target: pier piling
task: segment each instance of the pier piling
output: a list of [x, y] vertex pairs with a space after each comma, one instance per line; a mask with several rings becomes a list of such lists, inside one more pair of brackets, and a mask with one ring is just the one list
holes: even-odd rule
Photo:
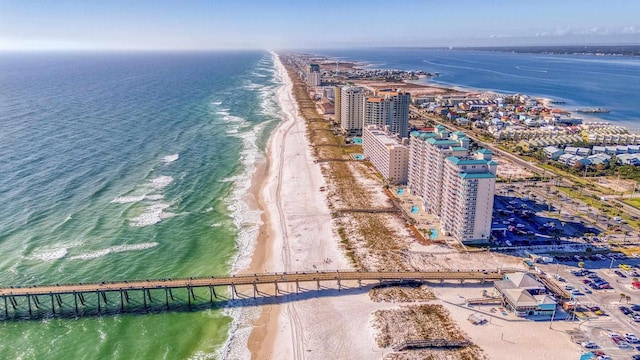
[[75, 313], [78, 314], [78, 310], [77, 293], [75, 292], [73, 292], [74, 300], [75, 309]]
[[51, 304], [52, 314], [55, 314], [55, 310], [54, 297], [53, 293], [50, 294], [51, 300]]
[[171, 309], [170, 308], [169, 303], [169, 298], [168, 291], [169, 289], [165, 287], [165, 299], [167, 310]]
[[145, 291], [145, 288], [142, 288], [143, 300], [143, 304], [146, 311], [147, 309], [147, 299]]
[[31, 299], [30, 295], [26, 295], [27, 300], [28, 304], [28, 309], [30, 318], [32, 316]]

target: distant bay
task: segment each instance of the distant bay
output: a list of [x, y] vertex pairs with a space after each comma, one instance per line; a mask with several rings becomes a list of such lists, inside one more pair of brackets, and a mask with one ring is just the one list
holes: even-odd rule
[[421, 70], [433, 73], [438, 72], [438, 77], [419, 80], [423, 83], [472, 90], [489, 90], [504, 93], [517, 93], [566, 101], [563, 107], [571, 111], [577, 108], [593, 108], [598, 107], [610, 109], [611, 113], [585, 116], [584, 114], [573, 114], [586, 120], [603, 120], [626, 126], [631, 129], [640, 129], [640, 103], [637, 95], [640, 91], [640, 57], [513, 53], [469, 50], [425, 49], [415, 48], [381, 49], [331, 50], [315, 51], [320, 55], [347, 60], [367, 63], [369, 68], [408, 70]]

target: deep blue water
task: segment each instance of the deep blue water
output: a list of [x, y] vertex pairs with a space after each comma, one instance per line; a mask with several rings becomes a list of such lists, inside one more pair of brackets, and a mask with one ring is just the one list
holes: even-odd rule
[[611, 110], [610, 114], [598, 114], [599, 118], [636, 128], [640, 128], [640, 102], [637, 97], [640, 90], [640, 58], [635, 57], [570, 55], [555, 55], [457, 50], [413, 49], [365, 49], [360, 50], [323, 50], [318, 54], [350, 60], [367, 62], [371, 68], [408, 70], [421, 70], [440, 73], [439, 77], [421, 81], [428, 83], [467, 88], [492, 90], [505, 93], [519, 93], [567, 101], [564, 107], [570, 110], [585, 107], [603, 107]]
[[[0, 236], [0, 282], [2, 286], [219, 275], [229, 273], [234, 259], [246, 246], [256, 228], [256, 215], [241, 201], [257, 158], [262, 156], [267, 137], [279, 118], [273, 90], [281, 83], [275, 76], [272, 56], [265, 52], [221, 52], [207, 53], [73, 54], [38, 53], [0, 54]], [[110, 316], [69, 319], [51, 319], [41, 322], [0, 322], [0, 358], [51, 359], [76, 358], [169, 359], [211, 356], [227, 338], [231, 318], [220, 310], [197, 312]]]

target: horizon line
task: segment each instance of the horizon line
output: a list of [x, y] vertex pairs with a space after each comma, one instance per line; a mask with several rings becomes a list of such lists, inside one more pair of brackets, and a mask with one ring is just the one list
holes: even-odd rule
[[218, 48], [201, 48], [183, 49], [179, 48], [169, 49], [164, 48], [152, 49], [94, 48], [95, 49], [67, 48], [25, 49], [16, 48], [14, 49], [0, 49], [0, 53], [42, 53], [63, 52], [86, 53], [191, 53], [224, 52], [266, 51], [283, 52], [333, 50], [385, 49], [488, 49], [511, 48], [549, 48], [580, 47], [589, 48], [606, 46], [613, 47], [640, 47], [640, 43], [635, 44], [623, 43], [605, 43], [595, 44], [573, 43], [574, 44], [524, 45], [480, 45], [446, 46], [442, 45], [436, 46], [352, 46], [348, 47], [342, 46], [310, 48], [299, 48], [301, 47], [275, 49], [267, 47]]

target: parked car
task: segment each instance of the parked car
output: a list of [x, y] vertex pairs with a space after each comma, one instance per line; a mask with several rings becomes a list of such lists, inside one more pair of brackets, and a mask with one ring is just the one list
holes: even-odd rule
[[595, 349], [599, 347], [595, 342], [591, 341], [587, 341], [580, 344], [587, 349]]
[[625, 306], [620, 306], [619, 309], [624, 315], [628, 315], [633, 314], [633, 311], [627, 307]]
[[640, 311], [640, 304], [632, 304], [631, 307], [632, 310], [635, 311]]
[[640, 343], [640, 340], [635, 334], [631, 333], [625, 333], [624, 336], [625, 340], [630, 343]]
[[621, 272], [617, 270], [613, 272], [615, 273], [615, 274], [622, 278], [625, 278], [628, 277]]

